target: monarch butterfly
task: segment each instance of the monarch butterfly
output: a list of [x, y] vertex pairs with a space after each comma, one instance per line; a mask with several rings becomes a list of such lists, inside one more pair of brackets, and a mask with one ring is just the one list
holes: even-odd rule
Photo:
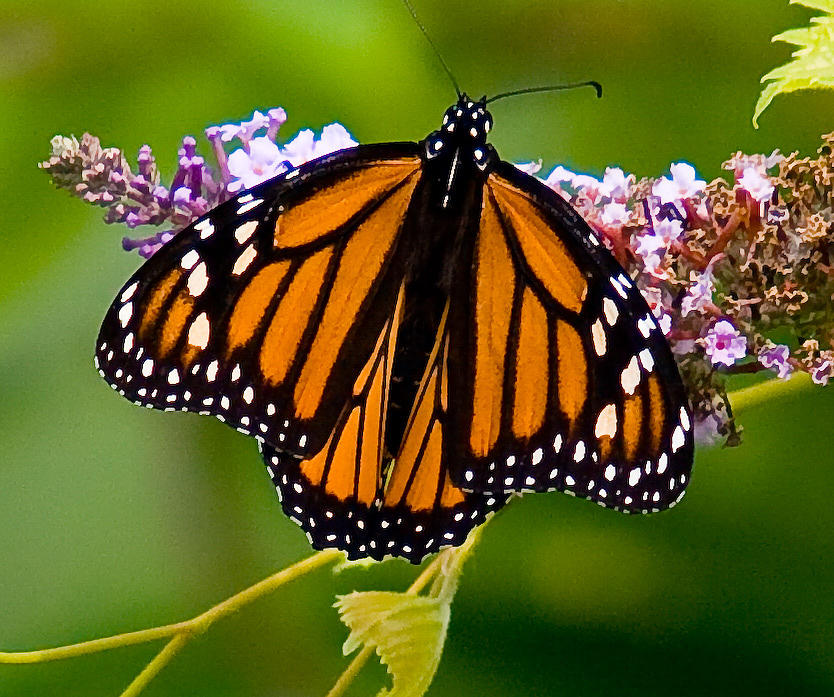
[[693, 459], [692, 423], [684, 389], [669, 347], [640, 292], [574, 208], [544, 184], [501, 159], [486, 139], [493, 123], [486, 101], [462, 95], [444, 114], [441, 127], [421, 141], [357, 146], [317, 159], [233, 197], [179, 233], [130, 277], [106, 314], [96, 347], [96, 367], [119, 393], [143, 406], [208, 413], [257, 439], [285, 512], [306, 531], [315, 548], [340, 547], [350, 558], [400, 556], [416, 563], [442, 546], [458, 544], [515, 492], [560, 490], [624, 512], [650, 512], [673, 506], [685, 492]]

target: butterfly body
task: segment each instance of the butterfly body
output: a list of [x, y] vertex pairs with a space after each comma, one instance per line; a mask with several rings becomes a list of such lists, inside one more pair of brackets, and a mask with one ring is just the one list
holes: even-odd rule
[[360, 146], [321, 158], [239, 194], [178, 234], [127, 281], [104, 320], [95, 355], [100, 372], [119, 393], [144, 406], [209, 413], [257, 440], [285, 512], [306, 531], [314, 547], [341, 547], [351, 558], [401, 556], [415, 562], [443, 546], [462, 543], [469, 531], [501, 507], [514, 492], [562, 490], [621, 511], [648, 512], [672, 506], [683, 493], [692, 463], [692, 429], [686, 397], [671, 354], [642, 296], [580, 216], [560, 196], [500, 158], [486, 140], [493, 121], [484, 102], [463, 96], [445, 114], [441, 127], [422, 141]]

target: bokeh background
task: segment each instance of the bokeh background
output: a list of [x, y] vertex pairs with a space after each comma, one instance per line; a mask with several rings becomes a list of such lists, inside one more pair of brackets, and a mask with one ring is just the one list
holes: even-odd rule
[[[311, 552], [304, 536], [281, 512], [252, 441], [211, 419], [137, 409], [106, 387], [91, 365], [94, 340], [105, 309], [140, 259], [120, 250], [121, 229], [104, 225], [99, 211], [55, 190], [35, 164], [48, 156], [51, 135], [91, 132], [130, 154], [149, 142], [170, 178], [180, 136], [281, 104], [290, 115], [283, 134], [340, 120], [360, 142], [418, 139], [436, 127], [454, 92], [399, 0], [70, 2], [0, 2], [0, 569], [0, 649], [14, 650], [46, 647], [184, 619]], [[430, 695], [642, 695], [826, 695], [834, 693], [834, 436], [834, 393], [807, 386], [740, 412], [745, 444], [735, 449], [700, 449], [689, 495], [672, 513], [628, 518], [559, 494], [524, 497], [491, 522], [459, 588], [445, 654]], [[720, 163], [736, 150], [815, 153], [820, 134], [834, 129], [834, 95], [824, 92], [777, 98], [755, 132], [749, 124], [760, 75], [789, 57], [790, 47], [770, 44], [771, 35], [806, 23], [813, 12], [780, 0], [503, 0], [414, 0], [424, 22], [464, 87], [477, 95], [525, 86], [593, 78], [605, 84], [603, 101], [586, 91], [519, 98], [495, 104], [493, 142], [506, 160], [538, 159], [599, 175], [608, 164], [657, 177], [674, 161], [689, 160], [706, 179], [721, 175]], [[357, 589], [404, 589], [416, 573], [408, 563], [390, 562], [371, 569], [317, 573], [228, 618], [190, 646], [148, 687], [147, 696], [323, 696], [346, 664], [339, 648], [346, 635], [331, 606], [335, 595]], [[31, 666], [0, 666], [0, 695], [116, 696], [161, 646], [144, 645], [64, 662]], [[385, 679], [382, 669], [367, 668], [350, 694], [373, 695]]]

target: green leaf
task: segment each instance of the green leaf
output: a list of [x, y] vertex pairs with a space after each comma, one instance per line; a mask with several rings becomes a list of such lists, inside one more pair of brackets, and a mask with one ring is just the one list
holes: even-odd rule
[[392, 676], [392, 690], [381, 689], [378, 697], [420, 697], [425, 694], [436, 672], [442, 653], [450, 616], [450, 601], [438, 598], [418, 596], [394, 592], [372, 591], [353, 593], [340, 597], [336, 604], [342, 620], [352, 631], [342, 647], [346, 656], [362, 646], [373, 647]]
[[378, 697], [422, 697], [427, 690], [438, 668], [449, 624], [451, 604], [459, 582], [463, 565], [477, 542], [482, 528], [475, 528], [462, 546], [442, 551], [421, 576], [429, 572], [433, 581], [427, 596], [417, 595], [417, 586], [404, 593], [379, 591], [357, 592], [339, 597], [335, 605], [342, 621], [351, 631], [343, 646], [345, 656], [364, 646], [373, 648], [392, 677], [392, 688], [379, 691]]
[[770, 71], [760, 79], [762, 83], [770, 82], [763, 89], [754, 108], [753, 125], [758, 129], [758, 118], [776, 95], [804, 89], [834, 88], [834, 0], [791, 0], [791, 4], [799, 4], [826, 12], [827, 16], [811, 18], [811, 27], [788, 30], [773, 37], [772, 41], [781, 41], [801, 47], [792, 53], [792, 61]]

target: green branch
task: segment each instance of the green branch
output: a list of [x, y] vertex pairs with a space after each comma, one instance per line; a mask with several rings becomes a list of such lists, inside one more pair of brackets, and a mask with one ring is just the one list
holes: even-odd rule
[[192, 638], [205, 632], [216, 621], [231, 614], [289, 582], [342, 558], [344, 554], [336, 549], [319, 552], [276, 573], [225, 600], [206, 611], [186, 621], [112, 636], [75, 644], [39, 650], [20, 652], [0, 652], [0, 664], [15, 664], [38, 663], [65, 659], [171, 637], [165, 646], [122, 693], [120, 697], [136, 697]]

